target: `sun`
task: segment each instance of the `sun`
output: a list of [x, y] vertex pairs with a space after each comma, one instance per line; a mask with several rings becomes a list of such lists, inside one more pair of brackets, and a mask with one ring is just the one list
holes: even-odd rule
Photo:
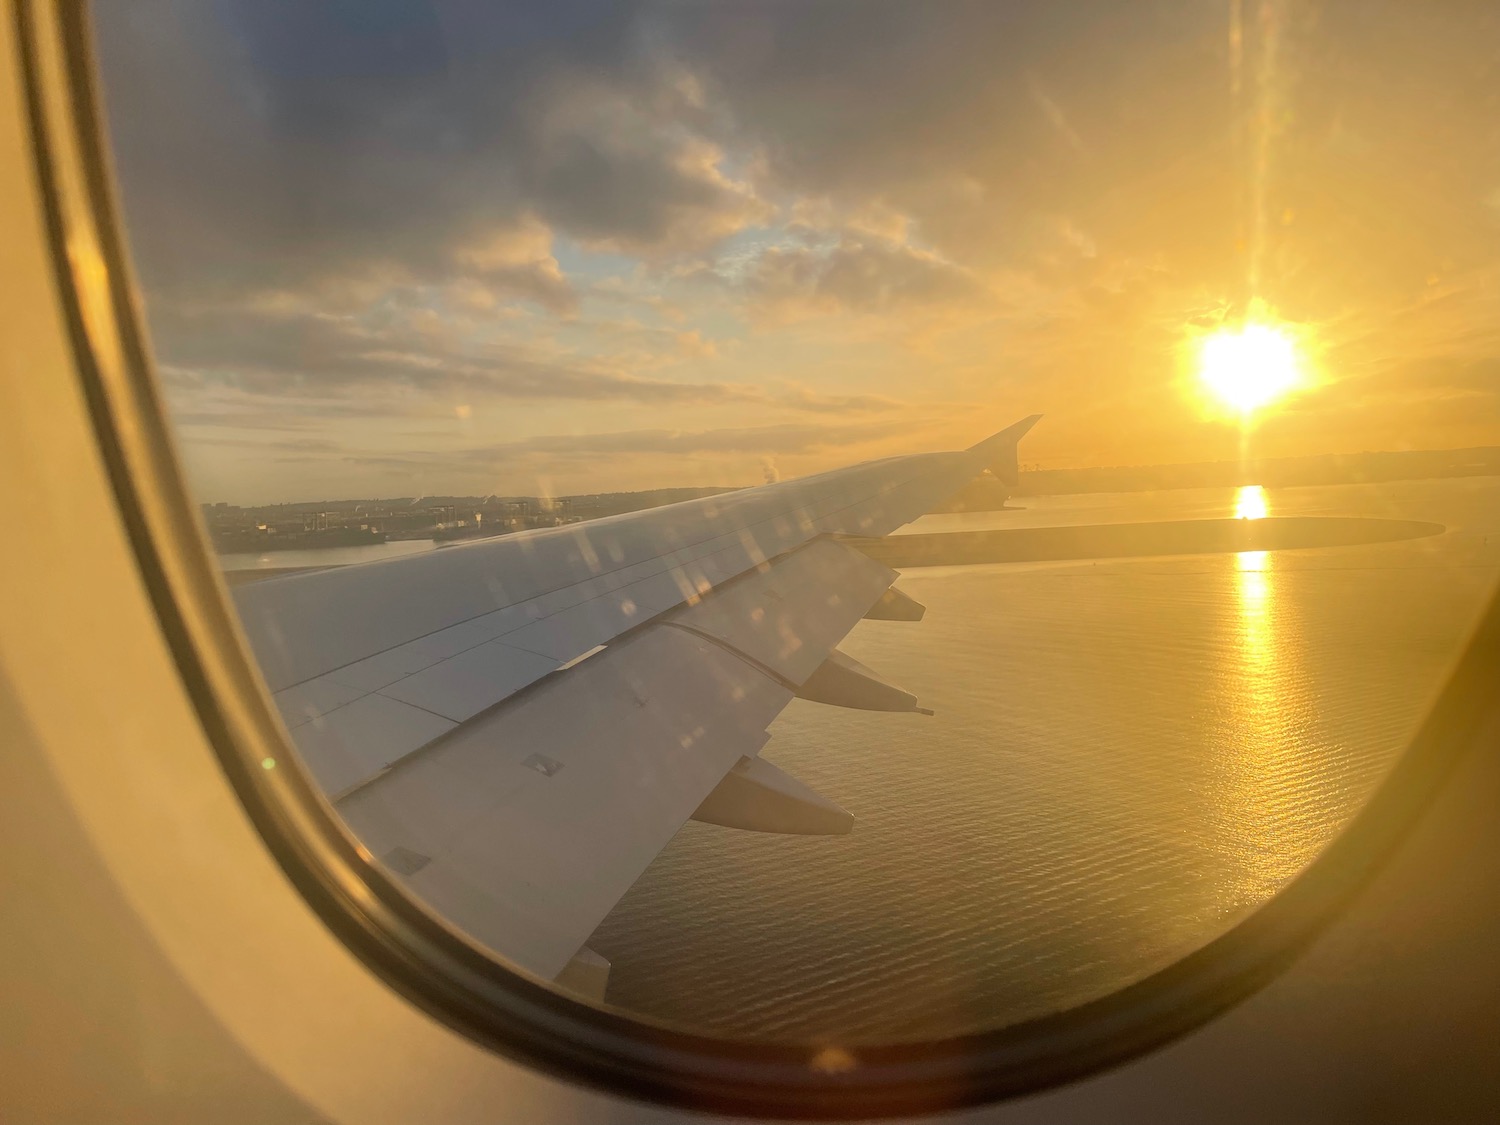
[[1248, 324], [1236, 330], [1221, 330], [1203, 338], [1200, 347], [1199, 375], [1204, 388], [1219, 403], [1247, 417], [1298, 387], [1303, 380], [1296, 342], [1286, 331], [1264, 324]]

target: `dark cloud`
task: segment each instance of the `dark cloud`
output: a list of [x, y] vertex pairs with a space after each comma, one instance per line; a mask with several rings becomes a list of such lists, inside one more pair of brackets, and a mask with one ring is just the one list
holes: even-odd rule
[[[785, 410], [829, 414], [892, 409], [889, 395], [857, 392], [851, 372], [882, 371], [887, 389], [921, 364], [924, 394], [966, 401], [972, 388], [1074, 404], [1078, 456], [1173, 457], [1156, 439], [1189, 433], [1197, 405], [1181, 391], [1183, 337], [1209, 317], [1231, 322], [1258, 299], [1322, 344], [1330, 389], [1300, 399], [1305, 417], [1338, 392], [1364, 405], [1305, 441], [1361, 447], [1431, 414], [1430, 443], [1462, 400], [1489, 418], [1483, 372], [1431, 356], [1477, 353], [1457, 341], [1497, 314], [1493, 269], [1500, 251], [1500, 7], [1382, 0], [1156, 0], [1152, 3], [863, 0], [719, 4], [453, 3], [140, 0], [95, 8], [118, 170], [156, 342], [184, 412], [201, 420], [218, 404], [248, 420], [327, 408], [326, 419], [450, 410], [455, 396], [616, 406], [745, 407], [747, 427]], [[1118, 414], [1149, 405], [1152, 433], [1122, 437]], [[931, 324], [966, 340], [912, 359]], [[620, 327], [596, 316], [605, 303], [653, 324]], [[826, 332], [777, 331], [790, 321], [842, 318]], [[1447, 405], [1387, 423], [1421, 394]], [[746, 353], [771, 361], [757, 386]]]
[[909, 424], [905, 421], [895, 420], [887, 422], [840, 425], [785, 424], [742, 428], [722, 428], [692, 432], [673, 430], [644, 430], [582, 435], [550, 435], [473, 452], [480, 459], [494, 454], [535, 453], [562, 453], [578, 456], [597, 456], [621, 453], [678, 454], [718, 453], [789, 454], [857, 444], [881, 438]]
[[[1199, 284], [1236, 297], [1250, 271], [1281, 289], [1273, 302], [1319, 316], [1348, 291], [1382, 292], [1495, 253], [1496, 145], [1498, 12], [1384, 0], [1246, 4], [1245, 57], [1237, 67], [1229, 36], [1230, 6], [1182, 1], [1148, 5], [836, 0], [815, 4], [557, 5], [185, 3], [101, 5], [101, 39], [126, 196], [144, 231], [138, 242], [151, 284], [267, 281], [396, 262], [420, 276], [454, 275], [456, 254], [530, 217], [582, 243], [649, 255], [701, 247], [769, 214], [767, 201], [824, 195], [856, 205], [880, 198], [911, 217], [929, 243], [960, 264], [1032, 261], [1053, 252], [1054, 218], [1065, 214], [1108, 256], [1155, 255]], [[558, 302], [522, 270], [517, 292]]]
[[[198, 439], [214, 446], [225, 444], [226, 434], [217, 431], [231, 430], [241, 435], [265, 432], [291, 432], [327, 429], [352, 413], [348, 403], [332, 401], [300, 401], [293, 410], [282, 398], [269, 403], [252, 395], [229, 399], [210, 399], [195, 407], [173, 410], [173, 421], [180, 427], [188, 443]], [[370, 404], [362, 404], [359, 415], [363, 417], [408, 417], [409, 411], [391, 406], [382, 412]], [[237, 440], [253, 443], [268, 439], [245, 437]], [[200, 433], [205, 430], [211, 431], [208, 436]]]
[[[761, 387], [729, 383], [672, 381], [597, 367], [516, 345], [455, 343], [442, 333], [425, 333], [396, 318], [385, 320], [284, 309], [249, 310], [236, 306], [164, 307], [152, 318], [158, 341], [175, 360], [163, 373], [179, 401], [178, 424], [196, 426], [219, 424], [291, 429], [353, 416], [396, 417], [421, 412], [421, 395], [441, 391], [445, 413], [453, 403], [498, 399], [592, 403], [624, 402], [646, 405], [746, 403], [810, 412], [866, 413], [900, 408], [899, 400], [879, 395], [826, 395], [790, 381]], [[418, 403], [400, 395], [416, 393]]]
[[152, 318], [159, 345], [171, 358], [174, 383], [183, 388], [223, 386], [264, 396], [310, 397], [341, 393], [365, 397], [375, 390], [444, 391], [467, 397], [593, 401], [626, 400], [645, 403], [714, 402], [760, 399], [758, 392], [728, 384], [673, 382], [583, 366], [518, 346], [492, 343], [465, 345], [400, 324], [383, 324], [363, 318], [296, 311], [250, 311], [236, 306], [186, 310], [167, 307]]
[[806, 387], [788, 384], [772, 392], [771, 397], [778, 404], [797, 409], [820, 413], [843, 414], [884, 411], [898, 409], [908, 405], [900, 400], [888, 396], [867, 394], [819, 394]]
[[761, 256], [744, 285], [753, 300], [798, 317], [840, 311], [885, 314], [917, 306], [970, 306], [986, 297], [987, 289], [972, 273], [931, 253], [886, 240], [846, 236], [830, 247], [771, 248]]
[[[214, 5], [160, 0], [139, 5], [103, 5], [97, 13], [117, 161], [148, 287], [188, 292], [213, 284], [235, 291], [393, 268], [419, 279], [462, 276], [472, 250], [532, 219], [582, 241], [646, 250], [713, 241], [762, 212], [752, 194], [719, 171], [712, 143], [684, 126], [671, 75], [654, 66], [628, 9], [585, 16], [561, 6], [398, 3], [264, 4], [251, 0]], [[476, 270], [474, 275], [555, 307], [562, 300], [542, 258], [498, 273]]]
[[215, 439], [217, 445], [252, 450], [259, 452], [274, 452], [307, 459], [316, 459], [327, 455], [345, 453], [345, 447], [341, 442], [331, 439], [311, 438], [278, 439], [225, 437], [221, 435]]
[[[1298, 318], [1324, 317], [1352, 300], [1384, 299], [1422, 285], [1427, 275], [1492, 260], [1500, 244], [1492, 200], [1500, 175], [1500, 138], [1488, 124], [1500, 111], [1500, 8], [1373, 1], [1121, 4], [831, 2], [815, 4], [690, 5], [670, 10], [676, 49], [730, 107], [739, 145], [763, 150], [777, 190], [849, 200], [882, 199], [911, 216], [930, 243], [961, 264], [1036, 265], [1053, 251], [1053, 220], [1064, 215], [1107, 257], [1155, 257], [1165, 270], [1229, 297], [1242, 298], [1253, 274], [1273, 302]], [[1244, 13], [1241, 49], [1231, 46], [1230, 20], [1236, 6]]]
[[740, 428], [720, 428], [697, 431], [650, 429], [602, 433], [542, 435], [519, 441], [462, 449], [446, 449], [401, 453], [374, 452], [350, 455], [358, 463], [390, 467], [443, 465], [470, 468], [537, 457], [553, 464], [574, 461], [597, 461], [622, 456], [748, 455], [761, 458], [808, 453], [854, 446], [882, 439], [901, 429], [911, 427], [909, 420], [838, 425], [783, 424]]

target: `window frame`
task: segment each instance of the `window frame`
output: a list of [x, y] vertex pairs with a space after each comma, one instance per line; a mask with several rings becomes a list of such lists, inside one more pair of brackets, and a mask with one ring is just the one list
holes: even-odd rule
[[824, 1045], [764, 1045], [698, 1035], [584, 1004], [494, 959], [414, 900], [374, 862], [296, 762], [238, 625], [182, 471], [156, 380], [113, 186], [87, 7], [62, 0], [15, 0], [13, 8], [38, 185], [45, 201], [48, 243], [80, 382], [123, 525], [181, 677], [226, 778], [282, 870], [329, 929], [384, 981], [424, 1012], [503, 1056], [558, 1077], [621, 1095], [683, 1108], [778, 1118], [823, 1119], [879, 1118], [958, 1109], [1043, 1090], [1124, 1063], [1202, 1025], [1270, 983], [1331, 922], [1395, 852], [1495, 711], [1494, 684], [1500, 681], [1500, 595], [1494, 595], [1441, 693], [1409, 746], [1367, 803], [1320, 855], [1274, 898], [1228, 931], [1158, 973], [1079, 1007], [985, 1032], [926, 1042], [852, 1048], [831, 1066]]

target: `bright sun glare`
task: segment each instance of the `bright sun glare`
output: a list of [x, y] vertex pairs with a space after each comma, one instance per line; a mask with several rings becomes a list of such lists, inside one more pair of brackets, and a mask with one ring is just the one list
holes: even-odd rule
[[1200, 377], [1207, 390], [1219, 402], [1246, 416], [1274, 401], [1298, 385], [1302, 378], [1295, 341], [1281, 329], [1259, 324], [1249, 324], [1238, 330], [1223, 330], [1206, 337], [1201, 344]]

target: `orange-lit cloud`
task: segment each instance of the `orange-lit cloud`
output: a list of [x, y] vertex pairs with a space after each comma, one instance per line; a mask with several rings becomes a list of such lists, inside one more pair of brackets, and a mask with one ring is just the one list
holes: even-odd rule
[[[1027, 459], [1053, 465], [1218, 459], [1241, 453], [1238, 421], [1204, 417], [1187, 341], [1265, 306], [1295, 329], [1319, 376], [1257, 417], [1252, 439], [1261, 455], [1500, 442], [1500, 136], [1493, 127], [1500, 8], [1377, 1], [935, 6], [870, 0], [812, 5], [649, 5], [586, 18], [571, 7], [390, 5], [391, 32], [317, 13], [157, 0], [98, 12], [118, 165], [155, 338], [202, 487], [216, 498], [275, 499], [298, 490], [409, 493], [403, 474], [421, 470], [430, 491], [458, 490], [482, 448], [529, 472], [551, 457], [567, 487], [589, 488], [603, 434], [719, 434], [720, 452], [644, 439], [607, 467], [612, 488], [683, 482], [694, 471], [753, 484], [771, 458], [784, 476], [937, 442], [965, 443], [1023, 414], [1045, 409], [1049, 422], [1028, 439]], [[295, 455], [300, 478], [268, 467]]]

